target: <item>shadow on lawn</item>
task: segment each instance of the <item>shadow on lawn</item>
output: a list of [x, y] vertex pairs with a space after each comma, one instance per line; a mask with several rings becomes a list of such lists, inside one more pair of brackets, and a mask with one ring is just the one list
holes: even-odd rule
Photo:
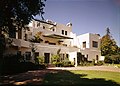
[[75, 74], [69, 71], [61, 70], [58, 71], [49, 73], [45, 75], [45, 78], [42, 84], [43, 85], [54, 85], [52, 86], [56, 85], [54, 86], [58, 85], [62, 86], [60, 85], [64, 86], [75, 85], [75, 86], [79, 85], [84, 86], [89, 86], [87, 85], [92, 86], [120, 86], [120, 85], [115, 82], [111, 80], [107, 80], [107, 82], [105, 79], [101, 78], [95, 78], [91, 79], [85, 78], [82, 77], [87, 76], [87, 74]]
[[120, 85], [115, 82], [111, 81], [112, 80], [106, 81], [105, 79], [97, 78], [91, 79], [85, 78], [83, 77], [88, 75], [86, 74], [75, 74], [69, 71], [61, 70], [50, 70], [44, 69], [46, 70], [37, 70], [29, 71], [27, 72], [14, 75], [8, 75], [1, 77], [0, 78], [1, 78], [0, 83], [0, 85], [29, 85], [27, 86], [31, 85], [35, 86], [36, 85], [47, 85], [58, 86], [56, 85], [60, 86], [59, 85], [66, 86], [73, 85], [78, 86], [82, 85], [80, 86], [89, 86], [87, 85], [92, 86], [120, 86]]

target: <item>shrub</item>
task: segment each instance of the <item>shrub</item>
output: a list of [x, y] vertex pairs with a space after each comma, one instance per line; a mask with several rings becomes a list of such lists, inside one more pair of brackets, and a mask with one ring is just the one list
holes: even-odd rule
[[111, 63], [115, 64], [113, 63], [118, 64], [120, 63], [120, 55], [114, 55], [108, 56], [109, 55], [105, 56], [105, 61], [104, 59], [105, 63], [108, 63], [113, 64]]
[[10, 54], [11, 55], [4, 56], [2, 60], [1, 58], [2, 65], [1, 63], [1, 68], [0, 72], [3, 74], [7, 74], [16, 73], [20, 71], [20, 65], [19, 56]]
[[39, 56], [37, 57], [39, 64], [44, 64], [44, 56]]
[[24, 61], [21, 62], [18, 57], [20, 56], [14, 55], [8, 55], [3, 58], [5, 59], [0, 59], [0, 66], [1, 70], [0, 68], [0, 74], [13, 74], [23, 72], [30, 70], [43, 69], [45, 69], [47, 67], [44, 65], [35, 64], [31, 62], [22, 62]]
[[51, 60], [52, 60], [52, 64], [57, 63], [55, 62], [59, 62], [59, 55], [52, 55]]
[[98, 63], [96, 65], [100, 66], [104, 64], [104, 61], [98, 61]]
[[65, 59], [62, 63], [63, 67], [74, 67], [74, 65], [70, 62], [72, 61], [66, 60]]
[[61, 62], [56, 62], [54, 63], [56, 67], [63, 67], [63, 63]]

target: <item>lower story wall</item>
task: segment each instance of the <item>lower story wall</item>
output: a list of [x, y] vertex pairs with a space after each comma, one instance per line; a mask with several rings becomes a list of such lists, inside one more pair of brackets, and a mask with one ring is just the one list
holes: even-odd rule
[[70, 52], [69, 55], [69, 60], [74, 63], [75, 66], [77, 66], [77, 52]]
[[87, 58], [88, 61], [94, 61], [92, 60], [99, 61], [101, 56], [101, 52], [99, 51], [86, 50], [82, 50], [81, 52], [82, 56], [83, 54], [85, 58]]
[[[66, 58], [70, 60], [76, 67], [77, 65], [77, 52], [71, 52], [70, 50], [70, 53], [68, 48], [63, 49], [65, 48], [60, 48], [62, 49], [58, 48], [47, 47], [41, 46], [43, 47], [37, 47], [35, 51], [35, 57], [39, 56], [43, 56], [44, 58], [44, 62], [49, 64], [50, 62], [51, 64], [51, 59], [53, 55], [58, 55], [59, 54], [62, 60], [65, 60]], [[24, 60], [29, 61], [30, 59], [30, 61], [35, 59], [33, 57], [32, 59], [33, 52], [32, 54], [31, 48], [23, 47], [20, 48], [16, 47], [12, 47], [7, 49], [5, 54], [7, 55], [8, 54], [16, 54], [16, 56], [19, 51], [23, 57], [24, 55]]]

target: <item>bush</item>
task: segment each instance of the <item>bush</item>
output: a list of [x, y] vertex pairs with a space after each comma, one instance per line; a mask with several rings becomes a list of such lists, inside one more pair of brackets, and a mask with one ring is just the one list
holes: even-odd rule
[[15, 74], [16, 73], [25, 72], [29, 70], [43, 69], [44, 69], [47, 67], [44, 65], [35, 64], [31, 62], [20, 62], [18, 56], [16, 55], [8, 55], [3, 58], [5, 59], [0, 59], [0, 66], [1, 70], [0, 68], [0, 74]]
[[94, 66], [95, 62], [94, 64], [94, 61], [85, 61], [87, 62], [82, 62], [78, 65], [81, 66]]
[[56, 67], [63, 67], [63, 63], [61, 62], [56, 62], [54, 63]]
[[118, 64], [120, 63], [120, 55], [114, 55], [108, 56], [109, 55], [105, 56], [105, 61], [104, 59], [105, 63], [108, 63], [113, 64], [111, 63], [115, 64], [113, 63]]
[[98, 61], [98, 63], [96, 65], [100, 66], [104, 64], [104, 62], [102, 61]]
[[72, 61], [66, 60], [65, 59], [62, 63], [63, 67], [74, 67], [74, 65], [70, 62]]
[[44, 64], [44, 56], [38, 56], [37, 58], [38, 60], [39, 65], [40, 64]]

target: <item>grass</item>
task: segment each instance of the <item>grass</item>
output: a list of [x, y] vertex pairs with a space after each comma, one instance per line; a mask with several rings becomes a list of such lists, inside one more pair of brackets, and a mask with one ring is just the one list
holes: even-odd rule
[[75, 85], [88, 86], [88, 85], [91, 86], [120, 86], [120, 73], [118, 72], [112, 72], [98, 71], [78, 70], [66, 71], [60, 70], [58, 71], [57, 71], [49, 73], [46, 75], [42, 85], [61, 85], [59, 86], [63, 85], [65, 86], [69, 85], [67, 86], [71, 85]]
[[112, 66], [120, 68], [120, 64], [104, 64], [107, 66]]

